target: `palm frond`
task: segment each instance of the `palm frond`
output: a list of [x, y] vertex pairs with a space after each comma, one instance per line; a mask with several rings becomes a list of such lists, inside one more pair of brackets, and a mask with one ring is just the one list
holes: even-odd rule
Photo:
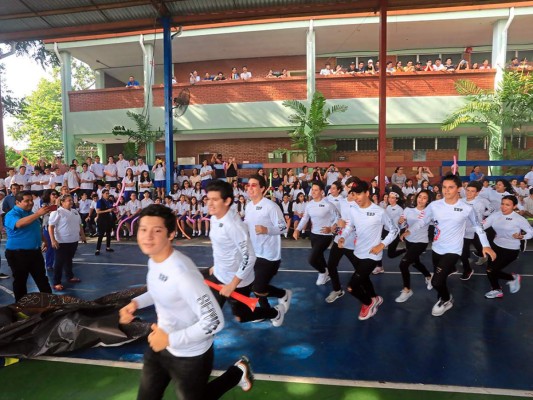
[[486, 91], [478, 86], [473, 82], [468, 80], [459, 80], [455, 82], [455, 87], [457, 91], [460, 95], [466, 96], [471, 95], [481, 95], [486, 94]]
[[302, 102], [295, 100], [287, 100], [282, 102], [282, 105], [293, 110], [296, 114], [304, 117], [307, 113], [307, 108]]

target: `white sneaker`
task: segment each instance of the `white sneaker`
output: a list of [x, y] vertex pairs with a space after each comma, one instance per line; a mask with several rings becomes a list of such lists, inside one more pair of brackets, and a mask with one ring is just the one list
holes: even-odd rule
[[402, 303], [408, 300], [414, 293], [412, 290], [407, 291], [403, 290], [402, 289], [400, 296], [398, 296], [395, 300], [395, 302], [400, 303]]
[[254, 377], [249, 360], [246, 356], [242, 356], [241, 359], [234, 364], [237, 367], [242, 370], [243, 374], [238, 384], [242, 389], [244, 391], [249, 391], [252, 389], [254, 381]]
[[292, 291], [287, 289], [285, 289], [286, 295], [281, 298], [278, 300], [278, 304], [283, 306], [285, 311], [285, 313], [287, 313], [290, 307], [290, 305], [292, 297]]
[[510, 293], [512, 293], [512, 294], [516, 293], [520, 290], [521, 284], [521, 276], [518, 274], [513, 274], [514, 280], [512, 281], [507, 282], [507, 286], [508, 284], [510, 288]]
[[503, 293], [501, 289], [497, 290], [492, 290], [488, 292], [485, 294], [485, 298], [490, 299], [498, 298], [502, 298], [503, 297]]
[[432, 282], [433, 272], [432, 274], [431, 272], [430, 277], [426, 277], [425, 280], [427, 286], [427, 290], [432, 290], [433, 288], [432, 284], [431, 280]]
[[324, 273], [319, 273], [318, 276], [316, 283], [316, 285], [323, 285], [329, 281], [330, 281], [330, 278], [327, 271]]
[[325, 301], [328, 303], [332, 303], [341, 297], [346, 293], [341, 289], [342, 290], [336, 291], [331, 291], [329, 295], [326, 297]]
[[435, 316], [441, 316], [447, 311], [453, 307], [453, 299], [450, 295], [450, 300], [446, 301], [439, 300], [433, 307], [432, 310], [432, 315]]
[[379, 266], [377, 266], [377, 268], [376, 266], [372, 272], [372, 274], [376, 275], [382, 273], [384, 273], [384, 268]]
[[285, 238], [288, 238], [288, 232], [285, 232], [284, 235]]
[[488, 260], [488, 258], [486, 257], [481, 257], [474, 263], [479, 266], [485, 264]]
[[283, 305], [278, 305], [274, 307], [277, 310], [278, 314], [276, 317], [271, 319], [271, 321], [274, 327], [279, 327], [283, 324], [285, 313], [285, 309]]

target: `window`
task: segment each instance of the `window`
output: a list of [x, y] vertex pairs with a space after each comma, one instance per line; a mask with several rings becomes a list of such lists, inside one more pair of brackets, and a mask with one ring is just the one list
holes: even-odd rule
[[412, 138], [394, 138], [393, 141], [393, 150], [414, 150], [414, 139]]
[[357, 151], [377, 151], [378, 143], [378, 139], [357, 139]]
[[509, 149], [509, 148], [512, 142], [512, 149], [524, 149], [526, 148], [526, 144], [527, 138], [522, 136], [513, 136], [512, 138], [510, 137], [506, 137], [504, 147], [505, 149]]
[[483, 137], [468, 137], [467, 140], [467, 148], [472, 150], [476, 149], [480, 149], [481, 150], [486, 149], [486, 139]]
[[412, 61], [414, 66], [417, 60], [417, 55], [415, 54], [413, 55], [400, 55], [397, 57], [397, 61], [401, 61], [403, 66], [405, 67], [407, 65], [408, 61]]
[[489, 60], [489, 65], [493, 64], [492, 63], [492, 56], [491, 52], [481, 52], [477, 53], [473, 53], [471, 56], [471, 65], [477, 62], [480, 66], [486, 58]]
[[452, 60], [452, 64], [457, 65], [463, 59], [462, 54], [458, 53], [456, 54], [442, 54], [442, 63], [445, 64], [447, 58], [451, 58]]
[[438, 138], [437, 141], [437, 149], [440, 150], [457, 150], [458, 146], [458, 139], [455, 137], [447, 137], [445, 138]]
[[337, 145], [336, 151], [341, 152], [351, 152], [355, 151], [356, 147], [355, 143], [355, 139], [345, 139], [343, 140], [336, 140], [336, 147]]
[[434, 64], [436, 59], [439, 58], [439, 54], [419, 54], [419, 60], [423, 66], [425, 66], [428, 59], [432, 61], [433, 65]]
[[415, 150], [435, 150], [435, 138], [416, 138], [415, 141]]
[[351, 63], [352, 62], [356, 62], [356, 58], [354, 55], [353, 57], [341, 58], [340, 57], [336, 59], [336, 60], [337, 65], [341, 65], [344, 67], [342, 68], [348, 69]]

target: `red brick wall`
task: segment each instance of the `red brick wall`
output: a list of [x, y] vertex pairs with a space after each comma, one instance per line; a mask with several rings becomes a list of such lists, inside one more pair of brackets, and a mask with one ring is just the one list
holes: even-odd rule
[[[293, 77], [285, 79], [271, 79], [259, 78], [248, 81], [201, 82], [191, 87], [191, 104], [217, 104], [235, 102], [250, 102], [295, 99], [301, 100], [306, 98], [306, 79], [302, 77]], [[392, 97], [431, 96], [439, 95], [444, 96], [457, 95], [454, 84], [459, 79], [469, 79], [482, 88], [487, 89], [492, 88], [494, 80], [494, 72], [476, 72], [440, 73], [408, 73], [400, 74], [389, 77], [387, 85], [387, 96]], [[143, 89], [136, 89], [117, 88], [69, 92], [70, 112], [104, 110], [143, 107]], [[378, 76], [365, 76], [350, 77], [344, 76], [317, 77], [317, 89], [321, 91], [326, 98], [365, 98], [378, 97]], [[161, 86], [153, 87], [154, 106], [164, 106], [164, 91]], [[190, 85], [176, 85], [173, 94], [177, 95], [182, 88]]]

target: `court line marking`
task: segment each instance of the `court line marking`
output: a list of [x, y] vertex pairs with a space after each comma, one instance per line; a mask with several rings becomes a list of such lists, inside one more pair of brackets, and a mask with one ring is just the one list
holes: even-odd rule
[[[421, 391], [456, 392], [474, 394], [503, 395], [517, 397], [533, 397], [533, 391], [511, 389], [472, 387], [444, 385], [399, 383], [375, 381], [351, 380], [334, 379], [328, 378], [303, 377], [269, 374], [254, 374], [257, 380], [276, 382], [311, 384], [350, 387], [356, 387]], [[34, 358], [38, 360], [88, 365], [123, 368], [137, 370], [142, 370], [142, 363], [118, 361], [97, 360], [78, 358], [57, 357], [49, 356], [42, 356]], [[213, 370], [211, 376], [221, 376], [225, 371]]]
[[1, 290], [10, 295], [13, 297], [14, 297], [14, 292], [2, 285], [0, 285], [0, 290]]

